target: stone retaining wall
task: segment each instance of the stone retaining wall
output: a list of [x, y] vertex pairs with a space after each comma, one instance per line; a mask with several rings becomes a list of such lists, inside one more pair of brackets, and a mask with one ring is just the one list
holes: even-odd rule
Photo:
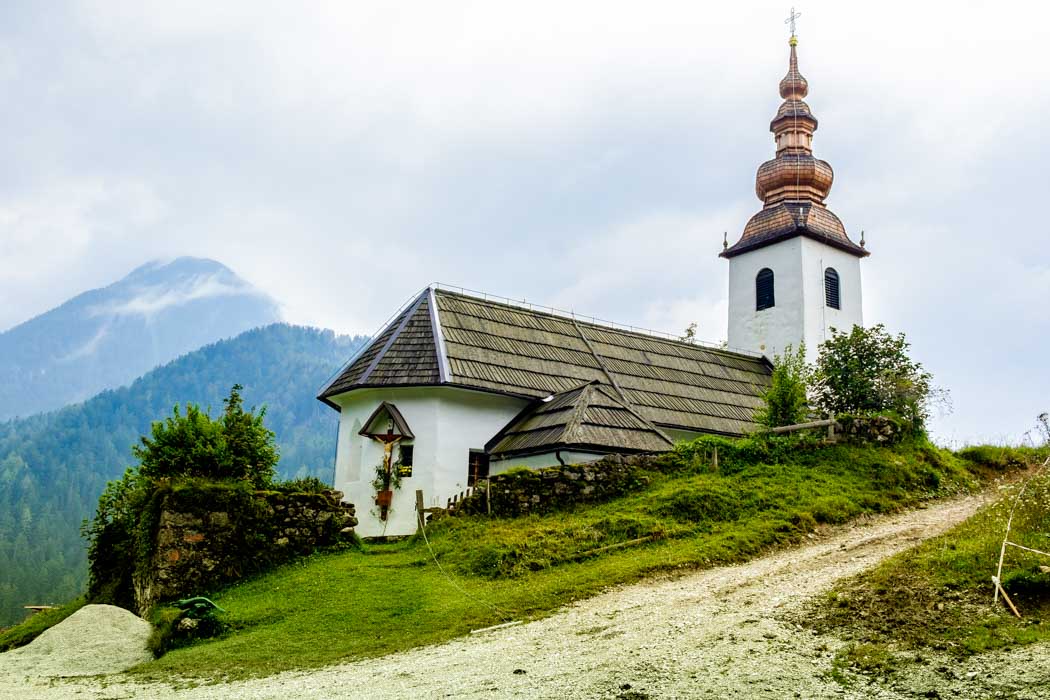
[[455, 514], [486, 514], [491, 506], [491, 515], [513, 517], [535, 513], [546, 513], [571, 507], [579, 503], [605, 501], [644, 487], [647, 481], [640, 468], [650, 461], [651, 457], [611, 455], [595, 462], [551, 467], [537, 470], [515, 469], [491, 477], [487, 503], [484, 483], [473, 494], [456, 505]]
[[912, 435], [914, 431], [908, 423], [899, 419], [887, 416], [875, 415], [854, 415], [844, 414], [837, 417], [839, 429], [846, 439], [853, 442], [872, 443], [879, 445], [891, 445], [899, 443], [906, 437]]
[[223, 493], [205, 491], [165, 493], [158, 504], [156, 529], [148, 564], [138, 567], [133, 579], [136, 606], [142, 615], [156, 602], [197, 595], [217, 586], [323, 548], [327, 548], [355, 541], [354, 527], [357, 523], [354, 505], [342, 502], [342, 492], [303, 493], [261, 492]]

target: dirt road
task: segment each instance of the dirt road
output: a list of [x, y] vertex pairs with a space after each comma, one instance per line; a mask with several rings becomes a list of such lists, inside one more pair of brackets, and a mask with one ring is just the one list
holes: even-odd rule
[[[869, 568], [886, 557], [945, 530], [973, 513], [981, 502], [974, 496], [830, 531], [800, 547], [782, 551], [739, 566], [721, 568], [619, 588], [567, 608], [546, 619], [394, 655], [307, 672], [286, 673], [264, 679], [176, 690], [169, 686], [130, 684], [115, 676], [105, 680], [69, 681], [5, 684], [0, 669], [0, 696], [32, 699], [85, 698], [175, 697], [193, 700], [245, 698], [291, 700], [297, 698], [634, 698], [856, 698], [945, 697], [989, 697], [993, 691], [979, 682], [988, 672], [979, 658], [971, 664], [981, 670], [976, 679], [966, 678], [970, 667], [913, 675], [903, 689], [863, 681], [846, 689], [827, 676], [840, 641], [817, 636], [790, 621], [804, 600], [827, 589], [837, 580]], [[1042, 665], [1050, 685], [1050, 648], [1034, 647], [1021, 650], [1017, 663]], [[1003, 697], [1039, 697], [1006, 688]], [[1014, 663], [1007, 657], [996, 657], [994, 664]]]

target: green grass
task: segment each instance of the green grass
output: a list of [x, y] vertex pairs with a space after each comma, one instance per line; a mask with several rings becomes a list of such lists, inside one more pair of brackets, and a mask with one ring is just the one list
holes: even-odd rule
[[[750, 440], [704, 439], [682, 445], [652, 466], [645, 489], [603, 504], [580, 505], [569, 511], [515, 518], [458, 517], [441, 520], [428, 527], [429, 543], [442, 568], [436, 566], [427, 543], [420, 538], [338, 554], [316, 555], [222, 590], [205, 592], [226, 611], [218, 617], [231, 631], [223, 636], [176, 649], [132, 671], [144, 679], [201, 681], [262, 675], [379, 655], [443, 641], [501, 622], [539, 618], [574, 600], [595, 595], [607, 587], [659, 574], [742, 561], [775, 547], [795, 543], [821, 524], [841, 523], [863, 514], [893, 512], [926, 500], [977, 489], [984, 479], [1010, 470], [1013, 466], [987, 457], [966, 459], [921, 443], [885, 448], [819, 445], [807, 439]], [[711, 471], [713, 448], [719, 447], [719, 472]]]
[[[570, 601], [591, 596], [612, 585], [631, 582], [658, 573], [742, 561], [774, 547], [797, 541], [821, 523], [841, 523], [862, 514], [896, 511], [924, 500], [977, 488], [976, 465], [924, 444], [884, 449], [842, 446], [822, 447], [803, 441], [767, 446], [710, 438], [680, 448], [650, 474], [647, 489], [613, 501], [549, 515], [507, 519], [477, 517], [444, 519], [427, 528], [429, 541], [445, 573], [436, 566], [423, 539], [367, 547], [361, 552], [315, 556], [211, 595], [226, 612], [220, 618], [234, 630], [226, 637], [178, 649], [133, 671], [147, 678], [238, 678], [375, 656], [450, 639], [489, 625], [544, 616]], [[714, 474], [704, 456], [717, 443], [722, 471]], [[593, 555], [593, 550], [641, 538], [650, 541]]]
[[[805, 618], [817, 629], [834, 632], [868, 646], [890, 645], [898, 651], [931, 649], [961, 656], [1004, 647], [1050, 639], [1050, 576], [1038, 567], [1050, 565], [1050, 558], [1008, 548], [1003, 573], [1004, 586], [1021, 612], [1022, 619], [1015, 618], [1001, 603], [994, 605], [991, 577], [995, 572], [1006, 523], [1021, 482], [1002, 486], [1000, 498], [945, 534], [891, 558], [873, 570], [840, 583], [808, 612]], [[1015, 512], [1011, 540], [1023, 545], [1050, 552], [1050, 472], [1045, 471], [1029, 484]], [[970, 459], [982, 459], [982, 468], [994, 463], [987, 455], [963, 452]], [[1045, 458], [1045, 454], [1014, 451], [1012, 457]]]

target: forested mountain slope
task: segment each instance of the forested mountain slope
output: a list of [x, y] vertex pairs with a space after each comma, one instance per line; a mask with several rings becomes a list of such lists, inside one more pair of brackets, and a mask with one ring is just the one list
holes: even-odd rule
[[132, 462], [130, 447], [149, 429], [151, 422], [169, 416], [174, 405], [194, 402], [219, 412], [232, 384], [241, 383], [246, 406], [267, 406], [265, 423], [276, 432], [281, 454], [279, 470], [283, 478], [313, 474], [330, 482], [334, 463], [337, 414], [314, 398], [317, 390], [365, 338], [338, 336], [331, 332], [275, 323], [199, 349], [150, 372], [124, 388], [107, 391], [83, 403], [50, 413], [0, 424], [0, 627], [23, 617], [22, 605], [60, 602], [76, 596], [83, 586], [86, 571], [84, 543], [78, 534], [82, 520], [91, 516], [106, 482], [120, 476]]

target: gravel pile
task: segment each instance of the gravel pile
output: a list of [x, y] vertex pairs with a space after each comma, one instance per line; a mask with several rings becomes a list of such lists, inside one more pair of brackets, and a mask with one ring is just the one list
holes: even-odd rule
[[83, 676], [116, 673], [153, 658], [145, 645], [152, 629], [150, 624], [125, 609], [108, 605], [87, 605], [62, 622], [44, 632], [32, 642], [24, 647], [0, 654], [0, 676], [0, 680], [12, 681], [19, 677], [32, 679]]

